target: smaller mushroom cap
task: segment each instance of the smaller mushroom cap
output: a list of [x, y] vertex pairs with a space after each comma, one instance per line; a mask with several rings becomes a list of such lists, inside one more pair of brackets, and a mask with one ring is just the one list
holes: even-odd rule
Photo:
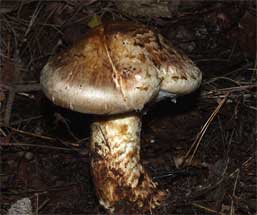
[[41, 75], [41, 85], [46, 96], [56, 104], [83, 113], [106, 114], [111, 114], [122, 113], [135, 110], [140, 110], [149, 102], [157, 98], [160, 91], [165, 91], [172, 94], [177, 95], [187, 94], [194, 90], [200, 85], [201, 79], [201, 72], [186, 56], [176, 51], [158, 32], [143, 25], [127, 23], [109, 23], [92, 30], [80, 41], [71, 48], [50, 59], [43, 69]]

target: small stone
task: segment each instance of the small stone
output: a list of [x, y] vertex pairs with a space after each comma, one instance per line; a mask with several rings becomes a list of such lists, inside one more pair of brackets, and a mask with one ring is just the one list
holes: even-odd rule
[[31, 203], [31, 200], [28, 198], [25, 198], [18, 200], [16, 203], [12, 204], [10, 209], [8, 210], [7, 215], [33, 215]]
[[28, 160], [32, 160], [34, 156], [34, 154], [30, 152], [26, 152], [25, 154], [25, 158]]

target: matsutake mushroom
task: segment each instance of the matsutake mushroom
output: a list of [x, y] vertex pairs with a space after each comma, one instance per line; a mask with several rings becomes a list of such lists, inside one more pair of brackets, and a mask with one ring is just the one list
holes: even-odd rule
[[91, 31], [81, 40], [71, 48], [50, 59], [42, 70], [41, 79], [42, 88], [47, 97], [56, 104], [69, 109], [83, 113], [89, 113], [97, 115], [96, 119], [91, 128], [91, 167], [94, 184], [100, 204], [111, 212], [128, 204], [142, 211], [150, 210], [159, 205], [166, 198], [166, 192], [160, 190], [140, 162], [140, 151], [141, 111], [147, 103], [167, 97], [173, 97], [190, 93], [199, 87], [202, 76], [200, 71], [190, 59], [178, 51], [155, 30], [140, 24], [118, 22], [105, 24]]

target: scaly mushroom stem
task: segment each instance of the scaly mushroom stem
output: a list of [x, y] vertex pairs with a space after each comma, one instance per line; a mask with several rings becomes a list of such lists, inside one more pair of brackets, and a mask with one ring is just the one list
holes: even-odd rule
[[113, 212], [124, 203], [125, 205], [130, 204], [144, 211], [157, 207], [165, 198], [166, 193], [157, 189], [157, 183], [153, 182], [151, 178], [140, 163], [140, 140], [141, 122], [140, 117], [136, 114], [117, 116], [110, 116], [103, 120], [99, 120], [92, 125], [91, 149], [92, 153], [91, 167], [96, 190], [100, 202], [104, 207]]

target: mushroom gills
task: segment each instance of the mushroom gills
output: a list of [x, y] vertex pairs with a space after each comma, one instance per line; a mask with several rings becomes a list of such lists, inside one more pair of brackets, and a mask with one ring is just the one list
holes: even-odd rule
[[157, 102], [161, 101], [165, 99], [170, 99], [170, 101], [173, 101], [171, 102], [176, 103], [176, 96], [177, 98], [176, 94], [174, 94], [164, 90], [160, 90], [156, 98], [155, 97], [155, 102]]

